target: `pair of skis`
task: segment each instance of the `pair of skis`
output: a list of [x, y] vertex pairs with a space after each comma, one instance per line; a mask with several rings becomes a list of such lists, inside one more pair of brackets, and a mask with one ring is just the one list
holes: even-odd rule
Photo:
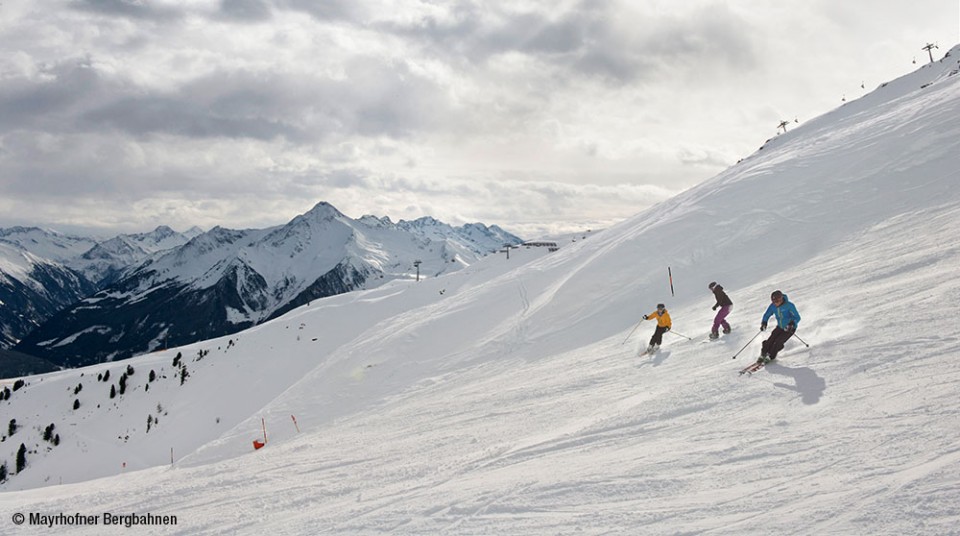
[[745, 375], [743, 374], [751, 375], [756, 372], [763, 368], [767, 364], [762, 362], [757, 361], [744, 368], [739, 371], [739, 375]]

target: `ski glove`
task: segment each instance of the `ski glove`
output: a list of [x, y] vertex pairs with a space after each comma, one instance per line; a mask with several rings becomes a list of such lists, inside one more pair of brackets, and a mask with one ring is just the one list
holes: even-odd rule
[[796, 328], [795, 324], [792, 322], [790, 322], [787, 327], [787, 331], [792, 332], [794, 332]]
[[765, 331], [767, 327], [767, 323], [766, 322], [762, 322], [760, 326], [760, 331]]
[[667, 326], [664, 328], [664, 332], [670, 331], [671, 328], [668, 326]]
[[643, 320], [649, 320], [648, 316], [644, 315], [643, 318]]
[[715, 311], [717, 309], [717, 305], [715, 305], [712, 307], [713, 308], [711, 309]]

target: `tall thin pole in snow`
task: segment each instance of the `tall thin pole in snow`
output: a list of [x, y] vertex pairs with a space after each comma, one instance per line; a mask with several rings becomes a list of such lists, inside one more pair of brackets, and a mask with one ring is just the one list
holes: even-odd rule
[[671, 292], [671, 297], [675, 297], [673, 284], [671, 267], [668, 266], [668, 271], [669, 281]]
[[933, 63], [932, 50], [932, 49], [937, 48], [939, 47], [935, 44], [928, 43], [925, 47], [921, 48], [929, 53], [930, 63]]

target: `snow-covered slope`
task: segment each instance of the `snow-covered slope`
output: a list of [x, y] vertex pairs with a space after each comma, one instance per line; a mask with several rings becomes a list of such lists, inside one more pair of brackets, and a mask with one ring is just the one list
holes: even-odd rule
[[[107, 400], [105, 383], [92, 381], [102, 371], [122, 372], [120, 363], [35, 377], [0, 408], [30, 424], [0, 445], [9, 467], [21, 442], [28, 446], [27, 468], [2, 486], [0, 511], [176, 515], [178, 526], [153, 529], [157, 533], [319, 534], [954, 534], [960, 523], [960, 367], [960, 329], [950, 307], [959, 300], [960, 233], [960, 80], [956, 47], [947, 58], [875, 90], [868, 105], [853, 102], [767, 143], [761, 151], [715, 178], [629, 220], [549, 254], [532, 248], [490, 258], [463, 271], [413, 284], [399, 281], [376, 289], [317, 301], [228, 340], [214, 340], [180, 349], [190, 374], [182, 386], [172, 373], [173, 350], [133, 359], [135, 388], [118, 399]], [[750, 378], [736, 372], [758, 353], [760, 317], [775, 287], [787, 291], [803, 316], [797, 335], [775, 363]], [[705, 337], [712, 318], [709, 280], [720, 281], [734, 300], [733, 333], [711, 343]], [[658, 355], [636, 356], [653, 329], [646, 323], [626, 338], [656, 302], [666, 302], [675, 324]], [[48, 450], [38, 434], [56, 420], [62, 443]], [[146, 385], [142, 374], [162, 366], [168, 377]], [[266, 423], [267, 446], [254, 452], [250, 442], [261, 437]], [[104, 528], [86, 526], [71, 532], [100, 535]], [[65, 409], [79, 397], [79, 410]]]

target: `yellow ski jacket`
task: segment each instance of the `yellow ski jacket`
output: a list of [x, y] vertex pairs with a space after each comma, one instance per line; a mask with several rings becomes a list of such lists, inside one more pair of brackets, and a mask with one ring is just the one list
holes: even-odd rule
[[646, 321], [652, 319], [656, 317], [657, 321], [657, 325], [660, 327], [672, 327], [671, 317], [666, 309], [664, 309], [663, 313], [659, 314], [657, 310], [643, 317]]

